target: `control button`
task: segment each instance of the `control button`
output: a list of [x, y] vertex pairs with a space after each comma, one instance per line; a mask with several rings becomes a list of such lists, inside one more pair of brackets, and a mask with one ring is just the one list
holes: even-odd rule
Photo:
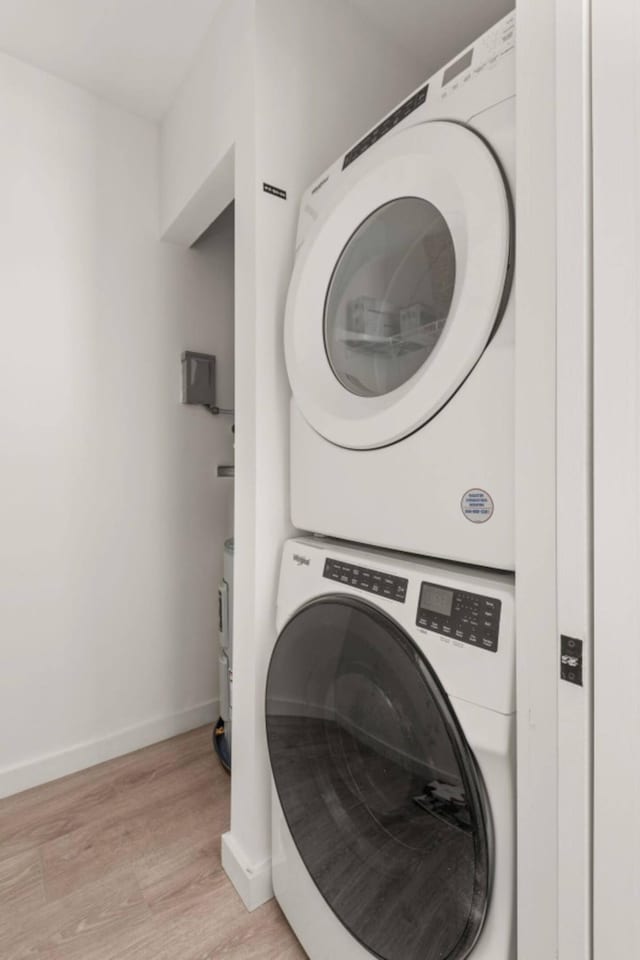
[[343, 563], [329, 558], [325, 562], [323, 576], [327, 579], [370, 592], [381, 593], [384, 585], [384, 595], [390, 597], [394, 602], [405, 603], [408, 583], [406, 579], [392, 576], [347, 563]]

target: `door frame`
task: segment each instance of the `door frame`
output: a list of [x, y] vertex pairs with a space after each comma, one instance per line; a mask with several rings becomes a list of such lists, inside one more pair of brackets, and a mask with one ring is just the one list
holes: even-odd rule
[[638, 278], [640, 247], [640, 17], [635, 0], [593, 0], [594, 283], [594, 533], [595, 555], [594, 604], [595, 649], [594, 670], [594, 960], [640, 956], [640, 818], [640, 697], [640, 535], [638, 509], [640, 482], [640, 397], [638, 387], [640, 363], [640, 289]]
[[[592, 956], [592, 735], [592, 356], [591, 105], [590, 0], [520, 0], [518, 7], [517, 265], [516, 292], [516, 613], [518, 637], [517, 689], [518, 701], [518, 960], [589, 960]], [[561, 679], [561, 634], [583, 641], [583, 686]]]
[[522, 0], [517, 11], [516, 270], [516, 465], [516, 558], [518, 822], [518, 960], [551, 960], [558, 956], [558, 735], [556, 477], [556, 250], [556, 120], [554, 107], [556, 94], [556, 0]]
[[558, 956], [564, 960], [589, 960], [592, 956], [592, 879], [593, 557], [593, 292], [591, 38], [591, 0], [557, 0], [556, 25], [557, 87], [556, 99], [557, 161], [557, 471], [558, 628], [557, 671], [563, 654], [577, 649], [576, 640], [582, 643], [582, 683], [573, 683], [568, 668], [558, 686]]

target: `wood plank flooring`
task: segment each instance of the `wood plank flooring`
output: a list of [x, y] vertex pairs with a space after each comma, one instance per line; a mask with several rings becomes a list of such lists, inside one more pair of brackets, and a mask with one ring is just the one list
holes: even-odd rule
[[0, 801], [0, 957], [4, 960], [273, 960], [302, 960], [306, 957], [274, 900], [249, 915], [224, 873], [220, 861], [220, 835], [228, 828], [229, 780], [212, 752], [210, 726]]

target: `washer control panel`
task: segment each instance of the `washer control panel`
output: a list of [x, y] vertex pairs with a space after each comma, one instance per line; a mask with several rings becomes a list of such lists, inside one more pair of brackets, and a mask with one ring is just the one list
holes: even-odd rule
[[395, 576], [358, 565], [327, 558], [324, 566], [323, 577], [346, 585], [388, 598], [401, 603], [405, 603], [408, 584], [408, 579]]
[[437, 584], [422, 581], [416, 622], [417, 626], [437, 633], [445, 637], [492, 652], [497, 652], [501, 610], [501, 601], [495, 598], [464, 591], [451, 589]]

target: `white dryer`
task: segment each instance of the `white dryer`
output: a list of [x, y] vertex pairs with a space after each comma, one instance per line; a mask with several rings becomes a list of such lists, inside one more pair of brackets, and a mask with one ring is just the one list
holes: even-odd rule
[[283, 553], [277, 612], [278, 637], [271, 655], [266, 694], [266, 729], [273, 781], [272, 812], [273, 883], [276, 897], [311, 960], [465, 960], [515, 960], [515, 649], [512, 575], [378, 551], [318, 538], [289, 540]]
[[327, 170], [302, 197], [296, 257], [286, 308], [284, 349], [291, 386], [291, 473], [292, 519], [295, 527], [363, 543], [505, 569], [514, 567], [514, 316], [512, 281], [514, 250], [515, 14], [510, 14], [431, 79]]

